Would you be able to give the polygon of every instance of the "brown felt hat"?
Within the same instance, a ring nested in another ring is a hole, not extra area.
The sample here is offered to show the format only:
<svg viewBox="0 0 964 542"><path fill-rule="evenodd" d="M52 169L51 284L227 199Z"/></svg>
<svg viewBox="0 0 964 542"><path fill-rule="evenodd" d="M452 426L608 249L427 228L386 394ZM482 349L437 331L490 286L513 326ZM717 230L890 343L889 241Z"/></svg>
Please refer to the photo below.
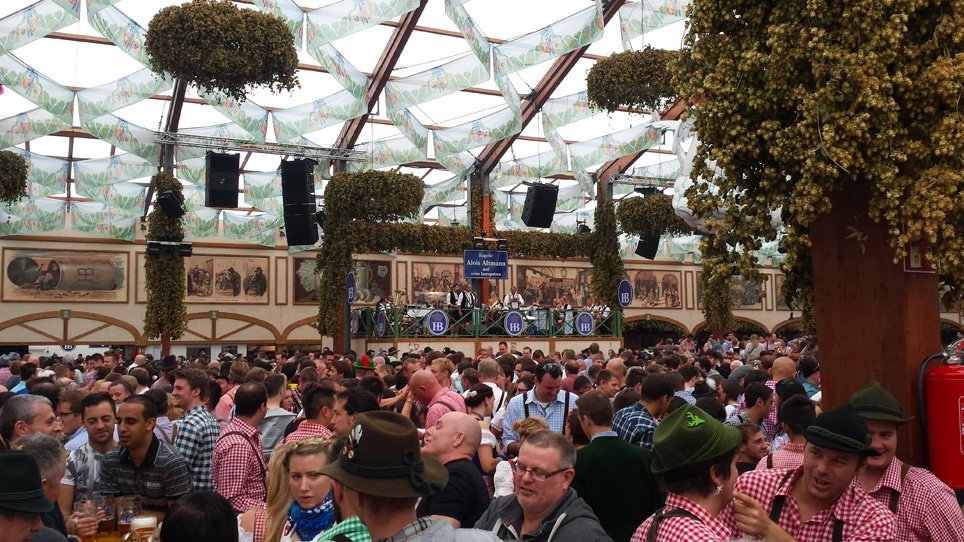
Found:
<svg viewBox="0 0 964 542"><path fill-rule="evenodd" d="M322 473L360 493L384 497L421 497L435 494L446 486L449 477L447 469L436 460L421 455L417 427L407 418L391 411L376 411L359 414L349 433L345 447L339 459L322 469Z"/></svg>

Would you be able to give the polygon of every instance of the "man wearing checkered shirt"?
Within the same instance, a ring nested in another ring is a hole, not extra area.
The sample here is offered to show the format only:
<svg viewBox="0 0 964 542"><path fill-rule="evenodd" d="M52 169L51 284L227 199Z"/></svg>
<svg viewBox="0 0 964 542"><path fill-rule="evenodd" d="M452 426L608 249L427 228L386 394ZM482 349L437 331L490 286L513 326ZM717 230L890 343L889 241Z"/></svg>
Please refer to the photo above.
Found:
<svg viewBox="0 0 964 542"><path fill-rule="evenodd" d="M649 374L642 384L640 401L636 404L619 410L614 417L612 427L619 437L632 444L636 444L651 450L653 446L653 434L659 424L659 420L665 413L674 395L675 386L673 379L668 373Z"/></svg>
<svg viewBox="0 0 964 542"><path fill-rule="evenodd" d="M852 405L847 404L821 414L805 432L806 443L803 466L797 469L772 469L754 470L741 475L734 489L734 500L721 513L720 520L730 528L738 538L744 535L759 537L771 542L796 542L895 541L896 518L882 505L867 494L853 478L869 457L878 455L870 446L871 439L866 425Z"/></svg>
<svg viewBox="0 0 964 542"><path fill-rule="evenodd" d="M220 432L220 427L215 417L206 408L206 397L209 378L203 370L189 367L178 370L176 374L172 393L176 406L186 412L176 425L173 445L188 462L195 491L211 491L213 488L211 480L211 462L215 443Z"/></svg>
<svg viewBox="0 0 964 542"><path fill-rule="evenodd" d="M870 458L858 474L857 479L868 494L897 515L896 539L900 541L929 541L948 542L964 540L964 520L953 490L927 470L910 466L895 457L897 443L898 427L908 422L911 418L905 418L902 406L879 382L874 381L867 384L853 395L851 401L869 428L872 438L871 446L881 455Z"/></svg>
<svg viewBox="0 0 964 542"><path fill-rule="evenodd" d="M267 412L267 390L261 382L249 382L239 386L235 395L235 416L218 439L213 452L211 475L215 491L227 499L236 513L240 514L251 508L264 508L266 499L266 482L267 466L263 456L258 427Z"/></svg>

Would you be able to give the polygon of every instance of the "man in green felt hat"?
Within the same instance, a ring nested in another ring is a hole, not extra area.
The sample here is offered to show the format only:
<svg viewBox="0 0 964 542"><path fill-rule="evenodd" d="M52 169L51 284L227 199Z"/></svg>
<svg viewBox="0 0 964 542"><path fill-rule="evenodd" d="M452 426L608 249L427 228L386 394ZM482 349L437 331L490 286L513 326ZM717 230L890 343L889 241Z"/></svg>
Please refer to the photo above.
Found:
<svg viewBox="0 0 964 542"><path fill-rule="evenodd" d="M736 467L736 451L741 441L740 431L734 427L726 426L696 406L687 404L668 415L655 430L653 437L653 455L651 470L667 493L665 506L642 523L632 537L631 542L709 542L730 540L731 529L716 518L731 499L738 475Z"/></svg>
<svg viewBox="0 0 964 542"><path fill-rule="evenodd" d="M796 469L766 469L747 472L739 478L734 491L734 501L721 513L721 519L740 536L744 534L762 538L770 542L841 542L855 540L895 541L895 517L886 508L864 492L853 478L868 459L879 454L870 446L871 439L867 426L851 404L846 405L824 412L805 431L806 444L802 466Z"/></svg>
<svg viewBox="0 0 964 542"><path fill-rule="evenodd" d="M871 446L879 455L868 459L863 468L858 472L857 479L868 494L897 515L896 539L902 541L964 541L964 520L953 490L927 470L910 466L895 457L898 439L899 428L912 419L905 417L902 405L878 381L872 381L853 394L851 402L867 425L872 438Z"/></svg>
<svg viewBox="0 0 964 542"><path fill-rule="evenodd" d="M320 471L331 478L336 501L347 501L370 532L372 540L404 540L410 542L421 541L498 542L497 538L489 533L472 529L454 529L448 522L426 518L416 518L416 506L419 498L437 493L448 483L448 473L445 467L434 459L422 456L417 429L410 420L396 413L387 411L359 413L349 431L344 449L338 459Z"/></svg>
<svg viewBox="0 0 964 542"><path fill-rule="evenodd" d="M3 483L0 493L0 542L29 542L34 534L44 528L40 516L55 509L53 503L45 498L41 475L36 460L26 452L2 450L0 454L0 479Z"/></svg>

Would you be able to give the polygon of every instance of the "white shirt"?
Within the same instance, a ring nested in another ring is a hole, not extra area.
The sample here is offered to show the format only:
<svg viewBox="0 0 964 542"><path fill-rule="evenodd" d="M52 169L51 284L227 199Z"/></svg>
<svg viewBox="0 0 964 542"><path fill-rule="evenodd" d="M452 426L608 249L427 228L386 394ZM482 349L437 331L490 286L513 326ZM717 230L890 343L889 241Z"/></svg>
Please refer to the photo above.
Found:
<svg viewBox="0 0 964 542"><path fill-rule="evenodd" d="M511 309L518 309L524 304L524 300L521 294L517 293L515 294L509 293L504 297L503 304L507 307Z"/></svg>

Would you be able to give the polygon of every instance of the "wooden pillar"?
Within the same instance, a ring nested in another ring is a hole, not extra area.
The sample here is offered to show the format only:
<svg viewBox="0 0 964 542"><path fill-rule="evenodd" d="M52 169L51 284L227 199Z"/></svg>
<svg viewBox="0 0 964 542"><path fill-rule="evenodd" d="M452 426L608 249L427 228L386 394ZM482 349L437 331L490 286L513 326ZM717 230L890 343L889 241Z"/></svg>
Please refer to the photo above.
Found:
<svg viewBox="0 0 964 542"><path fill-rule="evenodd" d="M832 211L812 222L810 231L823 407L833 408L847 401L854 391L870 380L878 380L902 403L906 415L916 417L915 421L901 427L897 457L921 466L923 457L918 423L919 419L916 383L919 364L927 355L940 351L938 292L937 273L906 272L903 262L894 263L894 253L888 243L886 225L872 222L867 215L867 203L870 193L869 183L857 180L831 196Z"/></svg>

